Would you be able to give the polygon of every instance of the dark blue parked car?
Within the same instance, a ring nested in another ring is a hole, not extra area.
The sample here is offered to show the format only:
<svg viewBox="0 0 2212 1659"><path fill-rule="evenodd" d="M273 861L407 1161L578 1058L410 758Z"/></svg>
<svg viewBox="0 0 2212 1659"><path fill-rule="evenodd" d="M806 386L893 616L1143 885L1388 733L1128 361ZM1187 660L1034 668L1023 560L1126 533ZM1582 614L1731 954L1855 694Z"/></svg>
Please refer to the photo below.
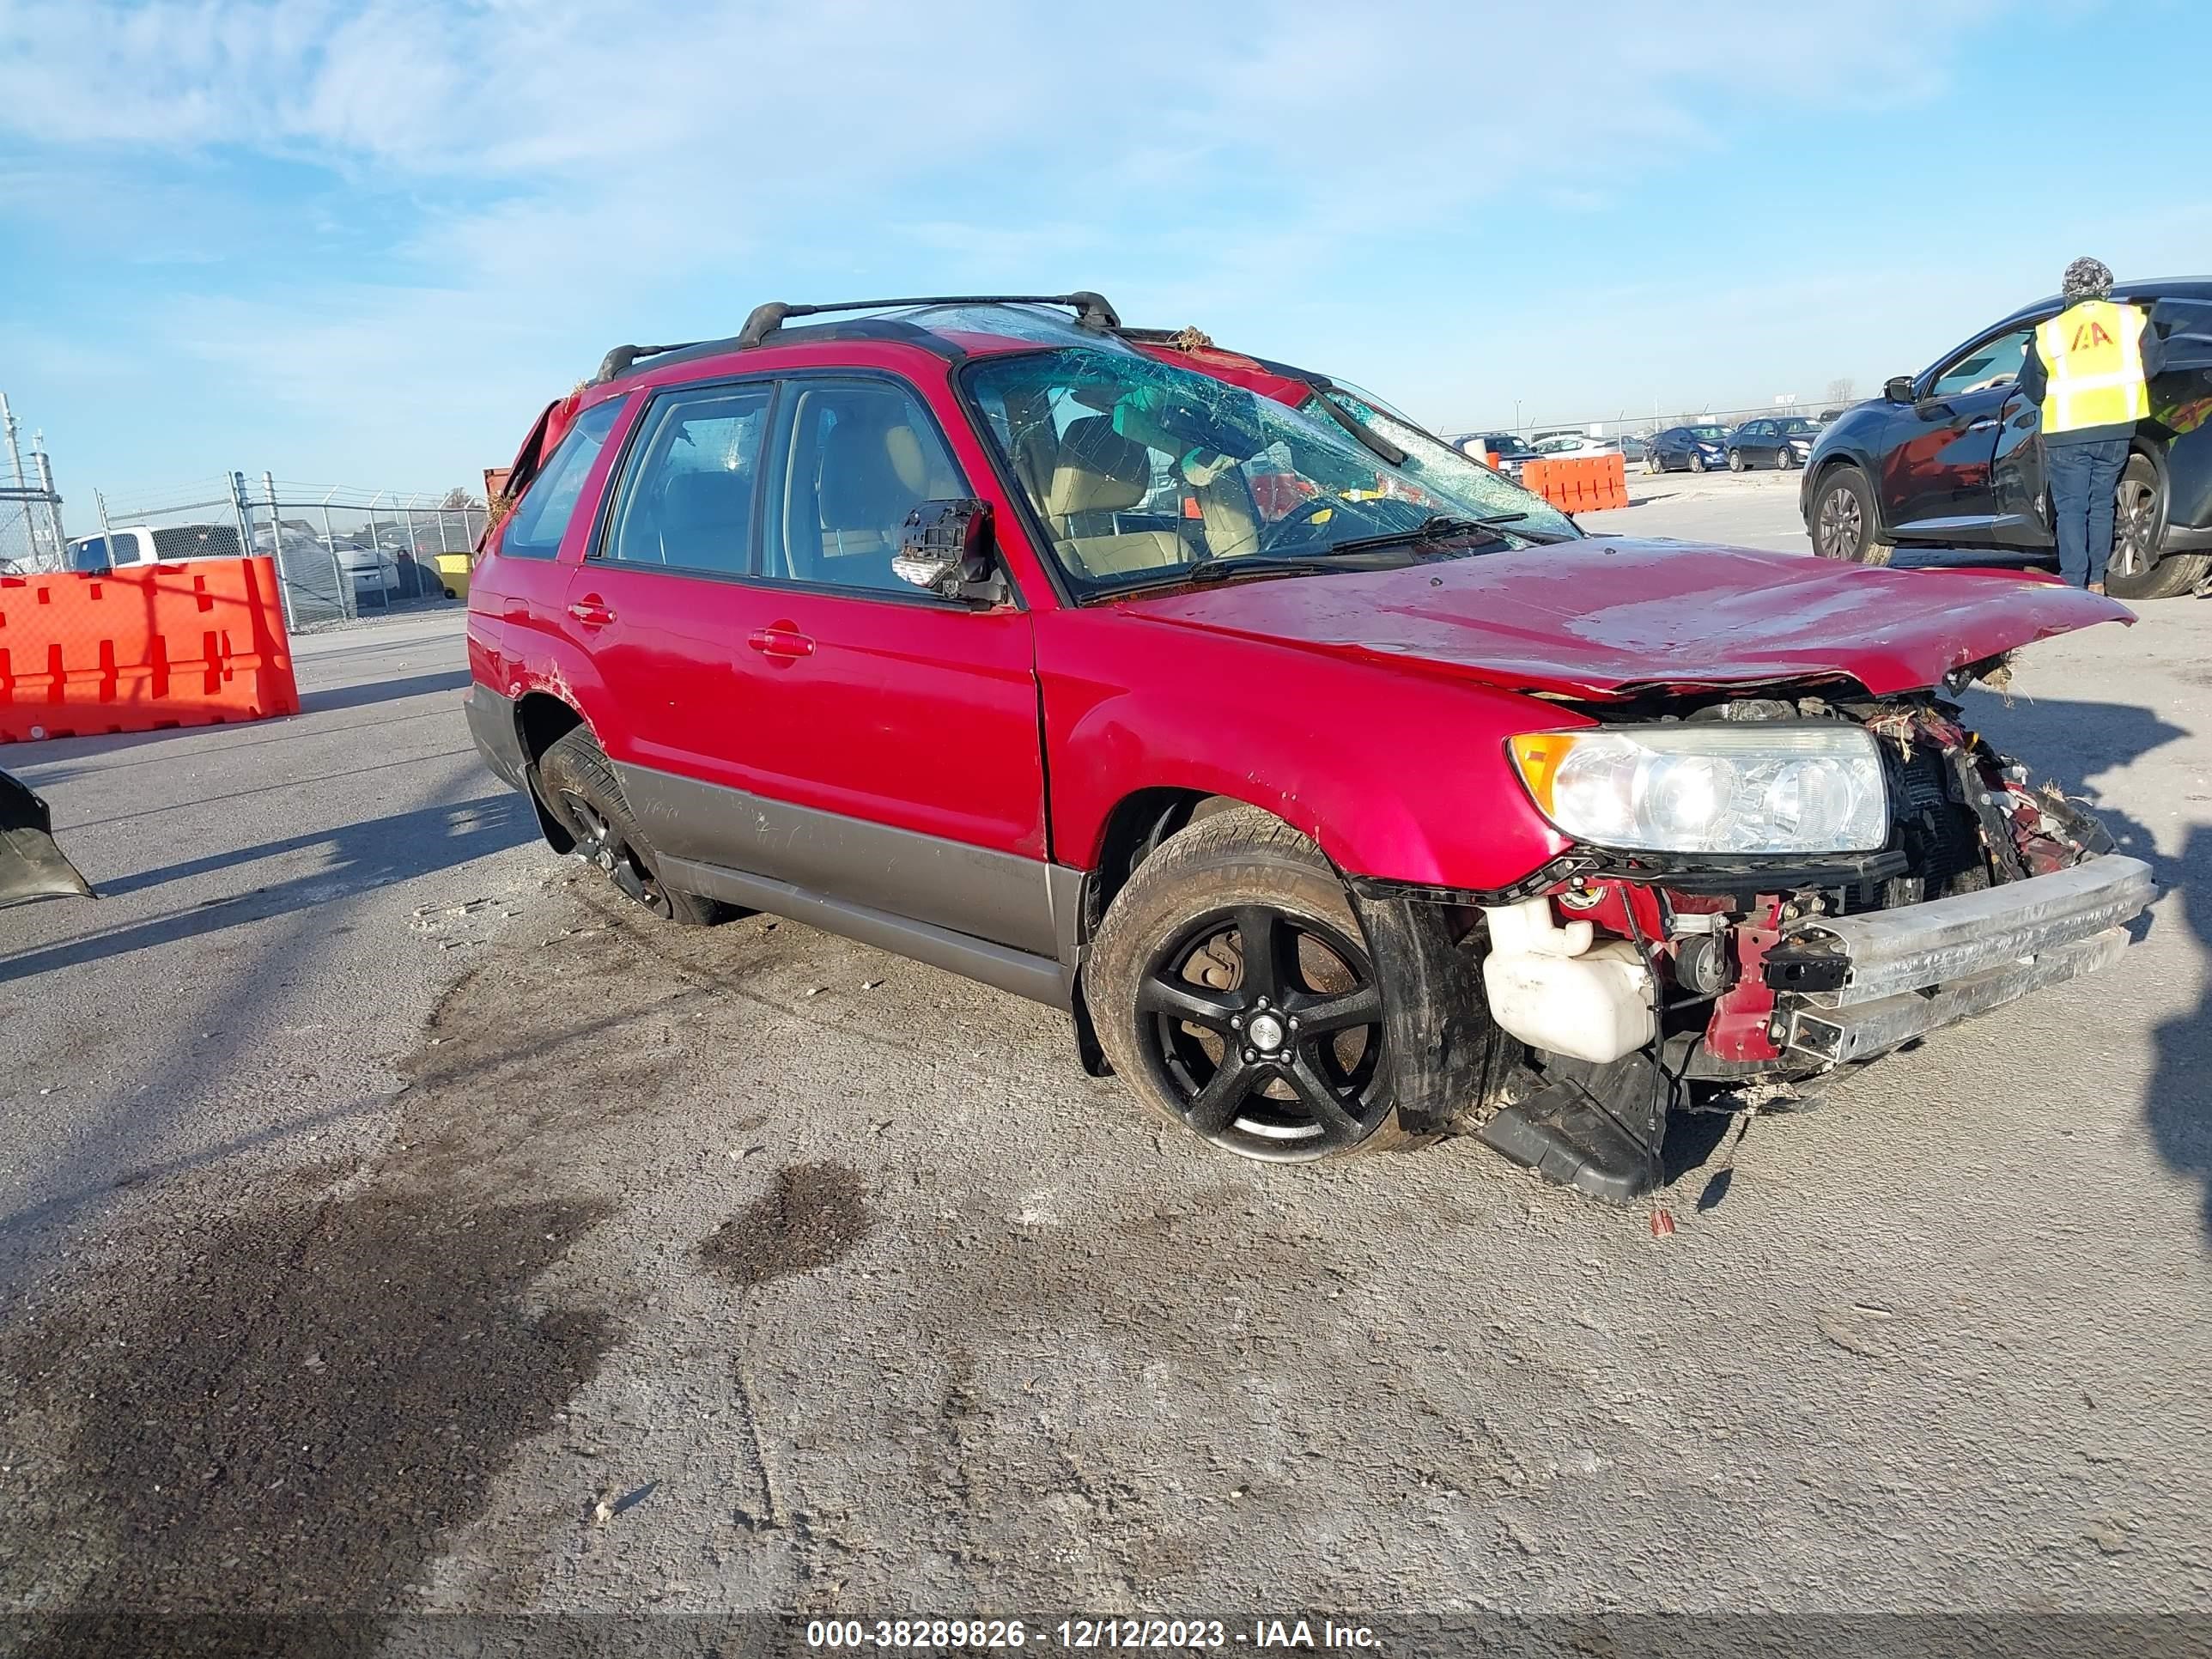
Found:
<svg viewBox="0 0 2212 1659"><path fill-rule="evenodd" d="M1646 440L1645 471L1651 474L1677 471L1705 471L1717 470L1725 465L1726 428L1717 424L1680 425L1663 429Z"/></svg>

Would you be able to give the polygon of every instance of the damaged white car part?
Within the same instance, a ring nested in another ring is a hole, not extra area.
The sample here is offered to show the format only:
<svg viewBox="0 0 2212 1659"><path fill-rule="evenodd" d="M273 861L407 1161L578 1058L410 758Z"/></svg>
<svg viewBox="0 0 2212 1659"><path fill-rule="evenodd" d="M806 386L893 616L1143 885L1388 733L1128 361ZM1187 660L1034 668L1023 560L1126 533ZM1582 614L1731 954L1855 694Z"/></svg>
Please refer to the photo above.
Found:
<svg viewBox="0 0 2212 1659"><path fill-rule="evenodd" d="M1510 905L1485 908L1492 946L1483 963L1484 984L1492 1016L1501 1029L1534 1048L1600 1064L1613 1062L1650 1044L1656 1032L1654 988L1650 971L1632 945L1622 939L1594 944L1594 926L1589 920L1556 923L1549 899L1539 897Z"/></svg>

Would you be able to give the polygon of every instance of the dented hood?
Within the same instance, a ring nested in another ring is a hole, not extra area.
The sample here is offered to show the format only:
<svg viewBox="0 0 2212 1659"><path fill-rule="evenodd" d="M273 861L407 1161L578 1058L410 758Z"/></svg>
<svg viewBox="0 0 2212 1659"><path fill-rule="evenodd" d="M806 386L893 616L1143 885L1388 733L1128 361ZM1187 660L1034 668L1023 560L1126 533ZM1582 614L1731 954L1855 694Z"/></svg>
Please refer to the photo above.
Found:
<svg viewBox="0 0 2212 1659"><path fill-rule="evenodd" d="M1948 671L2022 645L2105 621L2132 622L2133 613L2108 598L2008 574L1889 570L1755 550L1598 538L1373 571L1251 580L1127 600L1128 612L1175 626L1231 633L1367 659L1407 662L1504 687L1595 699L1842 677L1880 696L1935 686Z"/></svg>

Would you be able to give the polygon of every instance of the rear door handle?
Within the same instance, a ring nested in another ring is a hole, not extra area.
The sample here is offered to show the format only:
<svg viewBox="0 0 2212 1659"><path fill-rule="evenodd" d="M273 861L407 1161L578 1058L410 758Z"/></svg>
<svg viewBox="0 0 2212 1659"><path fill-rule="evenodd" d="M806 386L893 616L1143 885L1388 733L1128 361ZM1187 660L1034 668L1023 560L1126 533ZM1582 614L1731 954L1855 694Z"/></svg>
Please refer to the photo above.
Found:
<svg viewBox="0 0 2212 1659"><path fill-rule="evenodd" d="M612 623L616 619L616 613L595 593L569 604L567 608L569 615L585 626L602 626Z"/></svg>
<svg viewBox="0 0 2212 1659"><path fill-rule="evenodd" d="M787 629L770 627L757 630L748 636L747 644L754 650L772 658L788 659L804 659L813 654L817 643L810 637Z"/></svg>

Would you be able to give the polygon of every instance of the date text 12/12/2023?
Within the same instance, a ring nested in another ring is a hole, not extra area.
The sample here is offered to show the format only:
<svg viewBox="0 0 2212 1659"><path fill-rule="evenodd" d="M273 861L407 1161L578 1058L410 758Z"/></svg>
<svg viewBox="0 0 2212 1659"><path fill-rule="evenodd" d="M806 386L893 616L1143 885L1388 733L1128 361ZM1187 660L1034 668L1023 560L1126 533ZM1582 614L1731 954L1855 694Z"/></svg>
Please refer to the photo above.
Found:
<svg viewBox="0 0 2212 1659"><path fill-rule="evenodd" d="M1256 1650L1377 1650L1382 1645L1370 1626L1321 1619L1253 1619L1234 1622L1218 1619L1112 1616L1041 1620L1000 1618L932 1618L811 1620L804 1633L808 1647L829 1649L945 1649L1001 1650L1032 1647L1070 1649L1185 1650L1243 1647Z"/></svg>

